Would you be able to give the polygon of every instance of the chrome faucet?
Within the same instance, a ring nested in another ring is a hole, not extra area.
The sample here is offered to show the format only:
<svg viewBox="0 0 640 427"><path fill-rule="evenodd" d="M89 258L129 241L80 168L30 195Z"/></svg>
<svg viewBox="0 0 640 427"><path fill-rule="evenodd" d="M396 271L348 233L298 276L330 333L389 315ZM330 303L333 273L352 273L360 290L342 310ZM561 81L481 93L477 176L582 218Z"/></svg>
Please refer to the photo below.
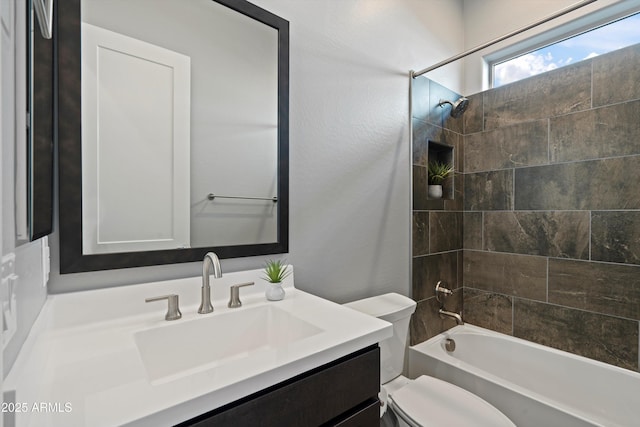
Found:
<svg viewBox="0 0 640 427"><path fill-rule="evenodd" d="M448 317L455 319L457 325L464 325L463 319L462 318L460 314L444 310L445 309L441 308L439 310L439 314L441 318Z"/></svg>
<svg viewBox="0 0 640 427"><path fill-rule="evenodd" d="M221 278L222 274L219 259L215 253L210 252L205 255L203 262L201 297L201 304L197 312L201 314L209 313L213 311L213 307L211 303L211 295L209 279L210 271L212 268L213 278Z"/></svg>

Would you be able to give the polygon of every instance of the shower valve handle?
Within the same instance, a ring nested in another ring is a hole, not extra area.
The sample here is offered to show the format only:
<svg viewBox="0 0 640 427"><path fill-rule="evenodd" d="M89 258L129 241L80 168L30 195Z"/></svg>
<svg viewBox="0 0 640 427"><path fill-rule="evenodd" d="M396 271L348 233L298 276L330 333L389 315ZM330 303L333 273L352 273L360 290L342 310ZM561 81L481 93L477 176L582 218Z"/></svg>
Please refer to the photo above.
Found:
<svg viewBox="0 0 640 427"><path fill-rule="evenodd" d="M442 303L441 299L440 298L440 294L444 294L444 296L448 296L453 294L453 291L443 286L446 283L442 281L438 281L435 287L435 291L436 299L437 301Z"/></svg>

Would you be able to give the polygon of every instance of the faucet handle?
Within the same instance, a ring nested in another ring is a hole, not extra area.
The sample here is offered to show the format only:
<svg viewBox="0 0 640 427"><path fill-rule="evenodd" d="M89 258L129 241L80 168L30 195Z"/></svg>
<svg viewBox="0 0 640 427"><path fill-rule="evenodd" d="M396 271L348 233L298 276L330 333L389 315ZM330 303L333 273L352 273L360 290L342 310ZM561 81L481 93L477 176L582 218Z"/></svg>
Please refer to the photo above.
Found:
<svg viewBox="0 0 640 427"><path fill-rule="evenodd" d="M164 300L166 299L168 302L168 309L164 319L168 321L180 319L183 316L179 309L179 296L176 294L172 294L168 295L160 296L148 298L144 299L146 303Z"/></svg>
<svg viewBox="0 0 640 427"><path fill-rule="evenodd" d="M242 287L254 285L254 282L248 282L239 284L235 285L230 286L230 299L228 305L229 308L236 308L241 306L242 304L239 298L239 288Z"/></svg>
<svg viewBox="0 0 640 427"><path fill-rule="evenodd" d="M438 281L435 287L435 292L436 300L441 303L442 303L441 296L440 294L442 294L446 297L453 294L453 291L445 287L446 283L443 281Z"/></svg>

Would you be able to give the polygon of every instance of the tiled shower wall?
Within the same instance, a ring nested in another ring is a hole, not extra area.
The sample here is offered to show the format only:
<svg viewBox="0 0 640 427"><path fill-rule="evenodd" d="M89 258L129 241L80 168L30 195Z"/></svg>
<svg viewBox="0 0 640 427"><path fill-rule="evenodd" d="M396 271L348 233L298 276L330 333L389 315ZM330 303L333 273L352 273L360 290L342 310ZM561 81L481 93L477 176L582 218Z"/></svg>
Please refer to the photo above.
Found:
<svg viewBox="0 0 640 427"><path fill-rule="evenodd" d="M446 301L448 310L463 311L466 322L634 370L638 370L638 336L640 316L640 44L470 97L470 108L461 119L446 119L437 105L439 95L448 91L427 79L414 81L413 100L414 149L413 168L413 296L419 305L412 321L411 340L414 345L453 325L452 321L439 319L433 289L437 280L446 280L457 292ZM456 200L439 201L426 200L426 160L422 146L429 139L456 146L456 181Z"/></svg>
<svg viewBox="0 0 640 427"><path fill-rule="evenodd" d="M447 310L459 312L462 308L463 212L463 145L463 118L454 119L450 117L451 106L438 107L440 98L454 102L459 95L424 77L418 77L412 83L413 160L412 291L412 296L418 302L416 311L411 320L411 344L417 344L455 325L454 321L448 318L442 319L437 315L441 304L435 300L434 287L439 280L444 281L447 287L456 292L445 300ZM429 141L453 146L454 177L444 183L444 194L451 197L431 201L427 196L427 179L428 147Z"/></svg>

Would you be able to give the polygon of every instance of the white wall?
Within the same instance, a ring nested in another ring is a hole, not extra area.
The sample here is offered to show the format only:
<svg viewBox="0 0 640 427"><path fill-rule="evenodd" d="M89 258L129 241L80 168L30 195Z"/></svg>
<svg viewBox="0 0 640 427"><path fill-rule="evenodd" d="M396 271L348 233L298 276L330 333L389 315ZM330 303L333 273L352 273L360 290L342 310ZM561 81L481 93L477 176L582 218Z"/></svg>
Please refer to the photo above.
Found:
<svg viewBox="0 0 640 427"><path fill-rule="evenodd" d="M4 88L4 83L7 71L5 70L6 66L7 47L5 47L5 40L9 34L3 26L4 22L10 19L8 7L14 7L14 1L0 3L0 100L4 100L6 95ZM4 220L3 209L0 209L0 238L0 260L3 256L4 237L3 228ZM0 101L0 134L3 135L4 127L7 126L7 120L5 116L6 112L6 107ZM0 135L0 165L3 164L4 138ZM0 173L0 200L3 200L4 206L3 191L3 177ZM3 383L4 375L0 375L0 392L4 392ZM0 307L2 307L6 297L0 297ZM0 417L0 427L4 426L4 417ZM3 362L3 352L0 352L0 367ZM0 316L0 330L3 330L3 320Z"/></svg>
<svg viewBox="0 0 640 427"><path fill-rule="evenodd" d="M450 27L462 19L461 0L253 0L256 4L290 21L291 40L290 135L290 252L286 257L296 268L296 282L301 289L341 302L390 290L408 294L410 289L410 246L411 220L409 113L409 70L422 68L463 50L463 33L451 33ZM52 241L52 275L49 292L62 292L201 274L200 263L67 275L58 275L57 234ZM261 267L264 257L222 260L223 272ZM453 88L460 87L461 70L459 65L440 75L439 82Z"/></svg>
<svg viewBox="0 0 640 427"><path fill-rule="evenodd" d="M20 97L26 96L21 90L23 86L19 77L26 72L20 54L25 48L25 0L10 0L0 2L2 20L0 24L0 73L2 106L0 108L0 135L2 135L0 147L0 158L2 162L2 175L0 179L0 195L2 199L2 207L0 214L4 221L0 237L1 241L0 254L5 255L15 253L15 273L17 277L14 287L16 298L16 331L3 350L3 369L6 374L16 357L35 319L39 313L47 294L42 272L42 241L40 240L16 247L15 230L15 195L14 190L15 180L14 171L16 144L22 142L18 133L26 131L22 125L17 126L21 119L15 105L24 105L24 101L20 102Z"/></svg>
<svg viewBox="0 0 640 427"><path fill-rule="evenodd" d="M620 17L640 9L640 0L599 0L563 16L469 56L464 59L464 94L469 95L488 89L488 71L484 57L512 46L516 51L520 42L546 42L549 36L541 33L552 32L552 38L561 39L576 30L585 30L594 26L593 22L606 22L615 17ZM463 0L464 50L468 50L524 27L578 2L578 0Z"/></svg>
<svg viewBox="0 0 640 427"><path fill-rule="evenodd" d="M264 0L256 2L291 21L291 250L290 259L297 268L296 279L302 288L337 301L344 301L388 291L410 292L410 247L411 217L408 71L461 50L463 38L451 36L445 32L446 22L459 22L462 11L458 2L444 1L353 0L307 1L302 8L298 2L284 0ZM452 73L444 84L458 85L460 72Z"/></svg>

